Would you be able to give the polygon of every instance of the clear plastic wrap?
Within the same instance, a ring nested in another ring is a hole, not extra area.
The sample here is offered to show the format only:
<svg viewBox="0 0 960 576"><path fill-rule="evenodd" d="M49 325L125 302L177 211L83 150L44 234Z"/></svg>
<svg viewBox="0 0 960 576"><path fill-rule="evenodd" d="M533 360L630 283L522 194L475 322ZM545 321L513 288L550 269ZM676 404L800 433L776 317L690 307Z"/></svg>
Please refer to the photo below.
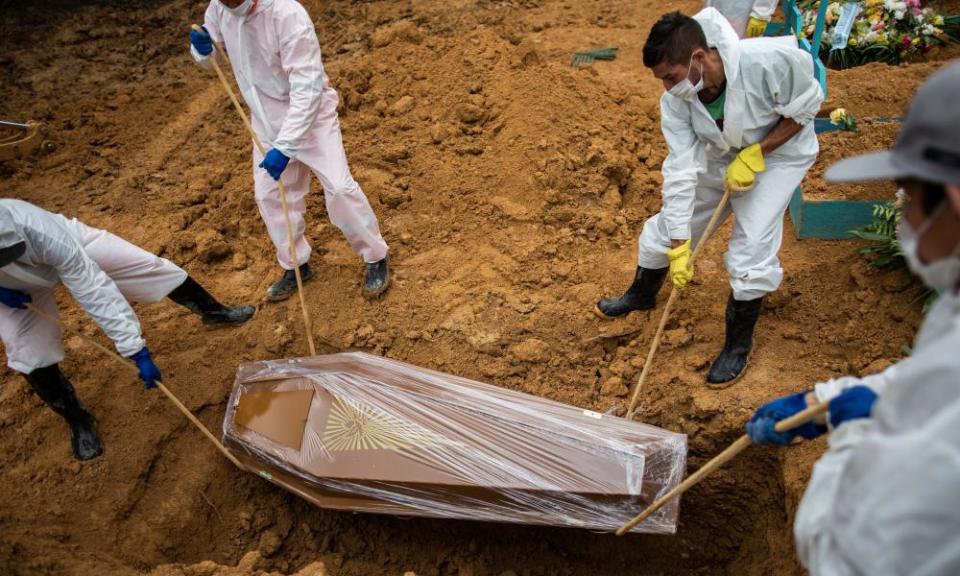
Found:
<svg viewBox="0 0 960 576"><path fill-rule="evenodd" d="M224 423L224 443L238 459L265 478L323 508L402 515L565 526L614 531L681 480L685 472L686 436L681 434L359 352L333 355L248 363L239 368ZM633 531L672 534L676 529L679 502L673 501Z"/></svg>

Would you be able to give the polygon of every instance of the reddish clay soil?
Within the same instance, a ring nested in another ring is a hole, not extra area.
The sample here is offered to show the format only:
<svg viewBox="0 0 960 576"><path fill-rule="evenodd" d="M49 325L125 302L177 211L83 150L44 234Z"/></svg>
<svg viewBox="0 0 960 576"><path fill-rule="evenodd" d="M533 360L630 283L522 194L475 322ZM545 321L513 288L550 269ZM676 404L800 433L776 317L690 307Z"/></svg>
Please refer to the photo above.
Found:
<svg viewBox="0 0 960 576"><path fill-rule="evenodd" d="M360 297L361 264L325 215L319 189L308 203L316 279L306 289L320 351L363 350L599 411L622 408L642 365L661 310L603 323L590 312L597 297L623 290L632 275L640 224L659 208L660 164L665 154L658 118L659 83L642 67L640 51L650 25L668 8L694 12L697 2L439 0L358 2L305 0L316 23L329 75L342 96L342 125L350 162L378 214L394 262L395 284L383 299L370 303ZM305 576L442 575L799 574L789 526L822 440L788 450L753 448L684 497L678 535L617 537L583 531L338 513L318 509L225 461L160 394L149 392L99 353L71 340L63 368L99 421L107 452L97 461L81 464L70 460L67 429L14 372L0 368L0 574L249 575L268 571ZM253 200L249 140L215 77L197 68L188 55L187 27L202 17L205 1L0 3L0 117L41 120L46 129L44 153L0 165L0 192L108 229L181 264L225 301L256 303L257 316L241 329L210 330L172 302L137 307L149 342L169 386L208 427L219 431L236 366L243 361L304 355L307 350L297 301L268 305L262 296L279 269ZM907 274L873 271L856 252L856 242L795 241L789 222L782 253L787 279L766 302L749 371L736 385L718 392L704 387L705 369L722 344L727 282L722 260L729 223L705 250L694 281L679 303L641 400L641 420L689 435L691 471L736 439L753 409L765 401L841 374L873 372L900 358L920 322L919 290ZM842 105L858 117L899 115L916 86L951 53L945 50L926 63L830 72L830 108ZM860 133L824 137L824 159L889 145L896 128L865 125ZM569 60L576 49L619 46L618 59L575 70ZM70 329L104 338L66 294L60 296ZM805 185L821 192L822 162Z"/></svg>

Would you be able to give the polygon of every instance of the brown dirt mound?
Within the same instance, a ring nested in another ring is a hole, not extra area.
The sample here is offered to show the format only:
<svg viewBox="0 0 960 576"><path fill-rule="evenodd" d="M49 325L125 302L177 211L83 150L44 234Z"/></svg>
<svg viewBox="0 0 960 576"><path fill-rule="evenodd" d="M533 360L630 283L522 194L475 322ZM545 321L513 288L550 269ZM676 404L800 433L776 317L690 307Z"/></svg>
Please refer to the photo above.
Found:
<svg viewBox="0 0 960 576"><path fill-rule="evenodd" d="M285 576L278 572L261 570L260 566L264 563L261 553L257 551L253 551L244 555L235 566L221 565L211 561L205 561L191 565L174 564L161 566L149 572L149 576ZM297 571L293 576L329 576L323 562L314 562Z"/></svg>
<svg viewBox="0 0 960 576"><path fill-rule="evenodd" d="M600 411L625 402L613 380L636 381L659 311L602 324L589 311L597 297L623 289L635 264L635 239L643 220L659 208L659 168L665 152L658 125L659 84L641 67L639 49L662 5L647 1L524 2L424 0L413 5L397 0L368 3L304 1L316 21L331 79L343 97L342 123L350 161L380 217L395 267L395 285L382 300L368 304L360 295L361 266L325 215L319 189L308 206L317 277L306 290L321 351L364 350ZM82 465L68 460L67 431L11 370L0 371L0 572L16 574L132 574L157 568L157 574L231 574L230 570L295 572L319 560L335 576L382 574L461 575L797 573L788 523L820 443L789 451L753 449L684 497L678 536L617 538L583 531L357 515L319 510L261 480L232 469L161 396L147 393L94 351L74 346L63 366L98 419L107 449L101 460ZM138 307L147 337L170 386L211 429L219 429L235 368L240 361L306 354L297 302L266 306L262 294L278 270L252 198L248 139L215 78L195 68L187 53L186 31L206 3L174 0L139 3L28 3L5 7L0 23L0 74L5 88L0 117L41 119L48 127L46 154L0 166L2 192L107 228L180 263L226 301L258 304L255 320L236 330L208 330L170 302ZM916 289L907 276L868 269L849 242L784 241L786 281L765 307L750 371L737 385L717 393L702 386L706 367L723 342L722 312L726 297L723 232L706 250L697 278L680 303L642 399L642 420L689 434L692 470L735 439L752 410L763 401L839 374L870 372L899 357L919 322ZM860 86L875 79L859 70L831 74L831 99L860 116L896 114L934 63L892 68L869 101ZM568 65L573 50L619 45L619 59L576 71ZM61 297L68 325L92 335L97 331L66 294Z"/></svg>

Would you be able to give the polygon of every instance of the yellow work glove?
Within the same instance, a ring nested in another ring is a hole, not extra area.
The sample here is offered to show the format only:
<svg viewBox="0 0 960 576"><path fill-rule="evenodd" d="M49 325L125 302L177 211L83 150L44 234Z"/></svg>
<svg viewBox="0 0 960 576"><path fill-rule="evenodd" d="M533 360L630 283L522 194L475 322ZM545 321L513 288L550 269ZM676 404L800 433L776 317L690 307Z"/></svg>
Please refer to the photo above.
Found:
<svg viewBox="0 0 960 576"><path fill-rule="evenodd" d="M756 174L765 170L765 164L760 144L756 143L742 150L728 167L725 179L725 185L734 196L752 190L755 185Z"/></svg>
<svg viewBox="0 0 960 576"><path fill-rule="evenodd" d="M748 22L746 29L746 36L749 38L759 37L764 35L768 21L752 17L751 17Z"/></svg>
<svg viewBox="0 0 960 576"><path fill-rule="evenodd" d="M672 282L678 288L682 288L692 279L694 271L690 265L691 251L691 242L688 240L681 245L667 251L667 255L670 261L669 270Z"/></svg>

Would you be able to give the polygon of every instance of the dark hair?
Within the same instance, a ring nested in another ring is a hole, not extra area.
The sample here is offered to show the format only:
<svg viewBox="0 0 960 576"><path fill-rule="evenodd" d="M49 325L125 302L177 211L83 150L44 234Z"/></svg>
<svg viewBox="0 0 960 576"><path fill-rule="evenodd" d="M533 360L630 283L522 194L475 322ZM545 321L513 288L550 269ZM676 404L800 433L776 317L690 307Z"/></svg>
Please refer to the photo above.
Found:
<svg viewBox="0 0 960 576"><path fill-rule="evenodd" d="M700 25L696 20L677 11L663 15L654 25L651 30L643 49L643 64L650 69L664 61L670 64L687 64L694 50L698 48L707 48L706 38Z"/></svg>

